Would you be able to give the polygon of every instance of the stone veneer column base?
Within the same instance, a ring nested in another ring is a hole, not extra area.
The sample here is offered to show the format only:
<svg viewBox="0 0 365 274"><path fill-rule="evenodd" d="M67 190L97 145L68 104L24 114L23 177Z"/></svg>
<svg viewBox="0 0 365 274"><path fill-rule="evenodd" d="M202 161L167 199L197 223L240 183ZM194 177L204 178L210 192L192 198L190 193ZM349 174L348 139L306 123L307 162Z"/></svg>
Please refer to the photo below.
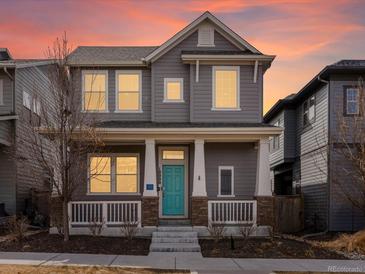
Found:
<svg viewBox="0 0 365 274"><path fill-rule="evenodd" d="M159 198L157 197L142 197L142 226L158 226L159 212Z"/></svg>
<svg viewBox="0 0 365 274"><path fill-rule="evenodd" d="M191 219L193 227L194 226L208 226L208 198L206 197L192 197L192 214Z"/></svg>
<svg viewBox="0 0 365 274"><path fill-rule="evenodd" d="M272 196L258 196L256 197L257 203L257 225L260 226L270 226L274 229L275 229L275 225L274 204L274 197Z"/></svg>

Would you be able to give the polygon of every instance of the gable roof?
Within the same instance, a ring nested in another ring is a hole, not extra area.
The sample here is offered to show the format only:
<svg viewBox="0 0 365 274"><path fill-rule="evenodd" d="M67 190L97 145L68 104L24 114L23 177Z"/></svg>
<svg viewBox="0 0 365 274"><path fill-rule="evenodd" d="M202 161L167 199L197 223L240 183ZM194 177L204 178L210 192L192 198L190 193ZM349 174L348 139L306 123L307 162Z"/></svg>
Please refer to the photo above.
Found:
<svg viewBox="0 0 365 274"><path fill-rule="evenodd" d="M0 61L9 60L13 59L12 58L12 57L8 49L6 48L0 48Z"/></svg>
<svg viewBox="0 0 365 274"><path fill-rule="evenodd" d="M188 36L197 30L199 24L204 21L208 21L214 25L216 30L217 31L239 49L241 53L253 56L258 56L263 54L237 34L209 12L207 11L200 16L160 46L80 46L73 51L69 56L68 63L72 66L110 66L114 65L121 66L144 66L147 64L156 60L165 53ZM273 58L271 55L270 63ZM215 52L212 49L210 53Z"/></svg>
<svg viewBox="0 0 365 274"><path fill-rule="evenodd" d="M142 58L146 57L146 56L157 48L157 46L80 46L73 51L69 56L68 63L71 65L79 65L83 66L94 65L112 65L133 64L138 65L143 64Z"/></svg>
<svg viewBox="0 0 365 274"><path fill-rule="evenodd" d="M263 54L259 51L222 22L208 11L206 11L200 16L168 40L155 50L148 55L148 56L143 59L148 62L156 60L160 56L169 50L169 49L189 35L194 32L199 24L206 20L208 20L218 27L217 31L233 43L242 50L248 50L252 53L257 54Z"/></svg>
<svg viewBox="0 0 365 274"><path fill-rule="evenodd" d="M304 86L298 93L290 95L283 99L278 100L272 108L264 115L263 120L266 124L272 119L283 109L287 107L291 107L301 102L306 98L315 92L317 88L323 86L330 75L335 73L342 74L348 74L365 73L365 60L341 60L325 67Z"/></svg>

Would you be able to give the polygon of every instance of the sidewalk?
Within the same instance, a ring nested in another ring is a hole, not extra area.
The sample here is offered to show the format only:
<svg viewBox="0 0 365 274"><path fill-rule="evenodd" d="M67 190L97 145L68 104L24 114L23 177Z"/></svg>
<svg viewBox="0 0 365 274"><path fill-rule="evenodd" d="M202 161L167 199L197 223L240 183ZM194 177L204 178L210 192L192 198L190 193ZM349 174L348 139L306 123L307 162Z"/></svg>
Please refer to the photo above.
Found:
<svg viewBox="0 0 365 274"><path fill-rule="evenodd" d="M269 273L273 271L320 271L365 272L365 261L347 260L329 260L299 259L242 259L220 258L204 258L198 253L163 253L153 252L146 256L112 255L77 254L61 253L42 253L20 252L0 252L0 264L16 264L39 265L77 265L81 266L86 265L146 268L169 269L186 269L196 273L232 273L253 272Z"/></svg>

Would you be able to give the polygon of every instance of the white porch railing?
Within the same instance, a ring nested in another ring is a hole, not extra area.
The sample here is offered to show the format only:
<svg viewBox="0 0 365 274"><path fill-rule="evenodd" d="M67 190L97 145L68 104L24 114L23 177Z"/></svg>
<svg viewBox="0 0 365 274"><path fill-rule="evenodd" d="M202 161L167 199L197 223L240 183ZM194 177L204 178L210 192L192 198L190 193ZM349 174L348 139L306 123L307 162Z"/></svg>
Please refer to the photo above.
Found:
<svg viewBox="0 0 365 274"><path fill-rule="evenodd" d="M256 222L257 209L256 200L217 200L215 201L208 201L208 219L209 223L218 224L255 224Z"/></svg>
<svg viewBox="0 0 365 274"><path fill-rule="evenodd" d="M141 224L141 201L74 201L69 203L68 207L68 211L70 220L70 225L87 225L91 223L103 223L106 225L120 225L126 223L138 223L139 227Z"/></svg>

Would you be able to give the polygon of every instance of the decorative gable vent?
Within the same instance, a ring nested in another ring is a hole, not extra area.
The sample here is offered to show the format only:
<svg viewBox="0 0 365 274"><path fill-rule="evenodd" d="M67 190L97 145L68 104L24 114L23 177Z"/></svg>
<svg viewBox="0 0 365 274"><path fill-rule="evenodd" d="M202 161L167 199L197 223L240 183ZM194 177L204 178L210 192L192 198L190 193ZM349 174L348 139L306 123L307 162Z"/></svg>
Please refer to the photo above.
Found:
<svg viewBox="0 0 365 274"><path fill-rule="evenodd" d="M206 25L205 26L201 26L198 31L198 47L214 47L214 29L212 26Z"/></svg>

